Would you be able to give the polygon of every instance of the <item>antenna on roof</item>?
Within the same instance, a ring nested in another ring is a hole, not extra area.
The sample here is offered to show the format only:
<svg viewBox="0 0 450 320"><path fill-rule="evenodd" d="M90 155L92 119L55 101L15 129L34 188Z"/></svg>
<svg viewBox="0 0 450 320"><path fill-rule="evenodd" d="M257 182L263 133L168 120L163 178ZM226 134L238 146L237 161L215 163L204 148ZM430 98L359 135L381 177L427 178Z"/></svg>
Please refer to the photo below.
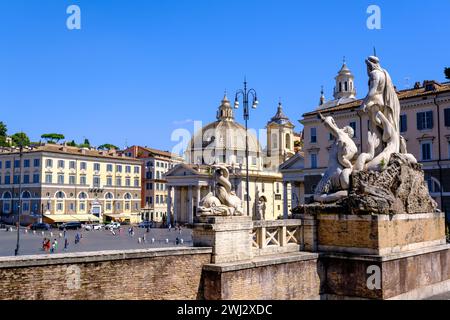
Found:
<svg viewBox="0 0 450 320"><path fill-rule="evenodd" d="M374 56L377 57L376 47L374 46L373 48Z"/></svg>

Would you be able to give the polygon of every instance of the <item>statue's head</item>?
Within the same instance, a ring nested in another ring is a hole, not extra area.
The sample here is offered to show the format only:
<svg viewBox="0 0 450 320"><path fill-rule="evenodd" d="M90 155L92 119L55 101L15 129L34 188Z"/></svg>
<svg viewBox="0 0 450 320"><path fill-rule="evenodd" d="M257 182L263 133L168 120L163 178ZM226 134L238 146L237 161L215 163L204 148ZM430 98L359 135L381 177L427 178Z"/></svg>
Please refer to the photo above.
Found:
<svg viewBox="0 0 450 320"><path fill-rule="evenodd" d="M367 70L368 72L369 73L376 69L380 70L381 68L379 62L380 62L378 57L374 56L369 56L368 59L366 59Z"/></svg>
<svg viewBox="0 0 450 320"><path fill-rule="evenodd" d="M354 129L352 127L348 126L344 127L342 130L351 138L353 138L355 133L354 134Z"/></svg>

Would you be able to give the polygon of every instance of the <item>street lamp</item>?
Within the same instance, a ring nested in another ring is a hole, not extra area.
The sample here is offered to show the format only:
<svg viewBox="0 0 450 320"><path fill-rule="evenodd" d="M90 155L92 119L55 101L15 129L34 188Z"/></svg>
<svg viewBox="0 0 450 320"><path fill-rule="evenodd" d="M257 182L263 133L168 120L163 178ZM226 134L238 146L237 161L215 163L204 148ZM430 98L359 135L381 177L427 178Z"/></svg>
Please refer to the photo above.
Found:
<svg viewBox="0 0 450 320"><path fill-rule="evenodd" d="M241 89L236 92L235 99L234 108L237 109L239 108L239 98L242 97L244 110L243 108L244 115L246 136L245 152L246 158L246 195L247 211L247 215L251 214L250 213L250 204L249 199L250 195L249 188L249 161L248 138L248 133L249 107L249 97L252 96L252 108L256 109L259 103L255 89L247 89L247 82L244 78L244 90Z"/></svg>
<svg viewBox="0 0 450 320"><path fill-rule="evenodd" d="M17 256L19 252L20 244L20 222L22 206L22 182L21 184L22 176L22 165L23 147L21 144L19 147L19 196L18 213L18 217L17 236L17 240L15 252L15 256Z"/></svg>

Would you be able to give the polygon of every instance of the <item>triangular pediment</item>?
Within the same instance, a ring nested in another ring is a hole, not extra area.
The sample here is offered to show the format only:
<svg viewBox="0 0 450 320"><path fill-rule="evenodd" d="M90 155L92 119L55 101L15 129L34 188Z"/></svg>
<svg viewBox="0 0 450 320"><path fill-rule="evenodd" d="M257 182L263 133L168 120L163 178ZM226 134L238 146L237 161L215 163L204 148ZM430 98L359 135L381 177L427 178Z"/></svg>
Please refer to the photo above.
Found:
<svg viewBox="0 0 450 320"><path fill-rule="evenodd" d="M280 166L280 170L288 170L297 169L299 170L304 169L304 155L301 153L299 152L282 164Z"/></svg>
<svg viewBox="0 0 450 320"><path fill-rule="evenodd" d="M193 166L186 164L179 164L165 174L165 177L186 176L200 175L200 172L195 169L194 166Z"/></svg>

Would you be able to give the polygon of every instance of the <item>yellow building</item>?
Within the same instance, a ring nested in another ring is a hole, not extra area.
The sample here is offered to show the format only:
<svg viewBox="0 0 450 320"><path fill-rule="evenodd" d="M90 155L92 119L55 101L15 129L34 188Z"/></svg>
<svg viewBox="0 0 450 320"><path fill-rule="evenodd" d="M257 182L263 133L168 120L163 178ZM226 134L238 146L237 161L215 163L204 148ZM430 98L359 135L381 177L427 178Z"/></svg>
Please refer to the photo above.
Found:
<svg viewBox="0 0 450 320"><path fill-rule="evenodd" d="M0 211L3 221L10 222L17 221L17 217L20 211L22 223L26 224L41 220L52 223L58 223L70 221L92 222L114 220L136 222L140 221L141 183L141 167L139 161L122 155L118 155L115 151L99 151L94 149L71 147L64 145L47 144L40 146L24 149L21 155L18 149L4 148L0 153Z"/></svg>

